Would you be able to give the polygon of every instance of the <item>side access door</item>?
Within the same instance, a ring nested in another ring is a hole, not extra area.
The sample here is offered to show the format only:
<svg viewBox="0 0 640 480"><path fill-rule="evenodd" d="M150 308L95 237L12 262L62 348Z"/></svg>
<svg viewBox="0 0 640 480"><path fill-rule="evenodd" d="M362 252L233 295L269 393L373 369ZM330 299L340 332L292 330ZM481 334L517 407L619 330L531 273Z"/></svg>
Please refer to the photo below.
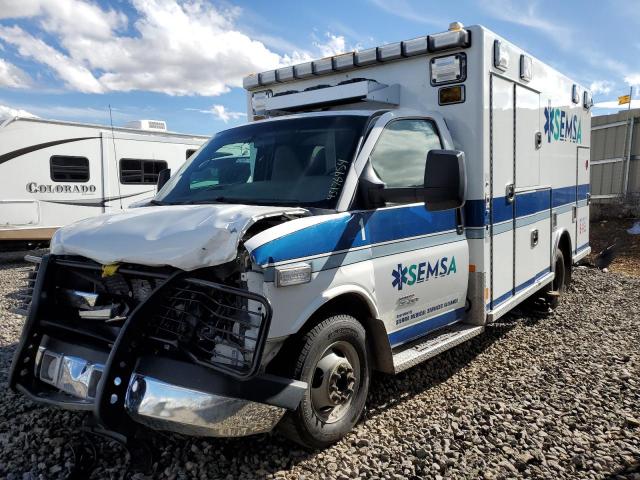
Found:
<svg viewBox="0 0 640 480"><path fill-rule="evenodd" d="M434 330L459 321L464 313L468 275L468 245L462 229L458 229L456 210L432 212L426 210L423 202L406 204L388 204L384 207L363 213L371 243L375 290L379 310L386 327L392 348L410 341ZM425 117L393 118L384 125L369 156L369 161L378 178L389 188L414 188L423 186L426 158L429 150L451 148L450 141L444 142L440 132L446 132L445 122Z"/></svg>
<svg viewBox="0 0 640 480"><path fill-rule="evenodd" d="M589 166L590 158L590 147L577 146L576 185L576 203L573 216L576 231L575 236L576 238L573 255L577 254L589 246L589 218L590 174Z"/></svg>

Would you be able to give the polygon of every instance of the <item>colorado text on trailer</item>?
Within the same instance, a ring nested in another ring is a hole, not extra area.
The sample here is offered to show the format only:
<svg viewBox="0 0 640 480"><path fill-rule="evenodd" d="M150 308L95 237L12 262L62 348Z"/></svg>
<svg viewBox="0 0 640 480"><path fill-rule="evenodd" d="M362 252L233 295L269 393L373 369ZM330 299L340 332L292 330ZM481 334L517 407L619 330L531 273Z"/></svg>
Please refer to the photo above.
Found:
<svg viewBox="0 0 640 480"><path fill-rule="evenodd" d="M0 199L0 248L39 242L48 241L57 228L81 219L125 208L131 203L154 195L158 172L166 168L177 168L204 143L207 137L169 132L164 121L145 120L130 122L123 128L40 119L16 117L0 120L0 182L2 193Z"/></svg>
<svg viewBox="0 0 640 480"><path fill-rule="evenodd" d="M89 410L104 428L131 436L138 424L195 435L238 436L279 428L291 438L307 446L322 447L338 440L355 425L364 407L372 369L394 374L482 333L487 325L529 296L538 295L554 306L571 277L571 265L588 253L590 94L583 88L488 29L454 24L445 32L257 74L246 78L250 123L219 133L167 181L147 207L98 217L60 229L52 240L51 253L39 262L27 320L10 379L11 386L38 401ZM69 374L79 368L88 373L81 378Z"/></svg>

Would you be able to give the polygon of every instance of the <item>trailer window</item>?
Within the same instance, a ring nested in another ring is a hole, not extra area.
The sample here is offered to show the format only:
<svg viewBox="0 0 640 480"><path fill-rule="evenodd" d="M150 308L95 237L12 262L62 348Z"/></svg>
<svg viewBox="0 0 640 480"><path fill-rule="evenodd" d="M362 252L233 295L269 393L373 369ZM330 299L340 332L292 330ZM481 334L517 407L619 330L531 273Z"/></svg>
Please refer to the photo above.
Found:
<svg viewBox="0 0 640 480"><path fill-rule="evenodd" d="M401 119L389 123L382 132L370 157L373 169L381 180L390 188L403 187L421 187L424 183L424 173L427 154L431 149L442 149L441 141L435 125L432 121L423 119Z"/></svg>
<svg viewBox="0 0 640 480"><path fill-rule="evenodd" d="M123 184L156 184L160 172L168 167L167 161L155 160L133 159L121 159L119 164L120 170L120 182Z"/></svg>
<svg viewBox="0 0 640 480"><path fill-rule="evenodd" d="M86 157L66 156L52 156L50 159L50 176L53 182L88 182L90 177L89 166L89 161Z"/></svg>

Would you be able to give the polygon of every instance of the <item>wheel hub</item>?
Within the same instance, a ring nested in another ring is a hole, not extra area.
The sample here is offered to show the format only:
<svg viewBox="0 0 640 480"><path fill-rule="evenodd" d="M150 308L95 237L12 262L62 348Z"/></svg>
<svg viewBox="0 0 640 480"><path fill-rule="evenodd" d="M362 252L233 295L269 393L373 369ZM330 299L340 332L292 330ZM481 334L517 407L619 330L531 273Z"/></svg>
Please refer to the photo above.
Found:
<svg viewBox="0 0 640 480"><path fill-rule="evenodd" d="M328 399L335 405L340 405L348 401L353 393L354 390L355 380L354 370L349 362L344 359L338 363L330 374L328 385Z"/></svg>
<svg viewBox="0 0 640 480"><path fill-rule="evenodd" d="M358 389L359 383L357 373L359 369L359 360L354 348L345 342L336 342L325 350L316 366L310 388L310 392L312 405L318 416L328 423L338 421L347 412Z"/></svg>

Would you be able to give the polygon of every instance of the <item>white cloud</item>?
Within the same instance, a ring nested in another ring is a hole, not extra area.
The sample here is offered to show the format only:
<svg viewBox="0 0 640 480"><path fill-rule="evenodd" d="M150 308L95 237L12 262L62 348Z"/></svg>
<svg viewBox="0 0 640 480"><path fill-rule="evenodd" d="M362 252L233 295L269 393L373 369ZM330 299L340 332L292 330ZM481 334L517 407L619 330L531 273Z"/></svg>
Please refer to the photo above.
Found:
<svg viewBox="0 0 640 480"><path fill-rule="evenodd" d="M240 30L237 25L242 23L243 11L225 3L215 5L206 0L130 0L136 14L129 19L121 12L101 6L96 0L0 0L2 4L9 2L8 8L1 7L0 18L6 19L31 17L40 30L28 32L17 26L0 25L0 41L15 47L19 54L47 66L70 89L87 93L141 90L176 95L200 95L215 96L228 92L230 88L241 86L243 77L248 74L311 60L316 55L287 43L286 54L274 52L262 42ZM344 36L327 33L325 41L314 42L314 49L324 56L342 52L353 47L347 44ZM286 45L274 37L262 37L266 43L281 49Z"/></svg>
<svg viewBox="0 0 640 480"><path fill-rule="evenodd" d="M612 82L604 80L599 80L591 83L589 89L593 95L600 94L609 94L611 91L614 85Z"/></svg>
<svg viewBox="0 0 640 480"><path fill-rule="evenodd" d="M2 11L0 11L0 19L32 17L39 17L41 27L50 32L61 33L67 35L85 36L108 39L113 29L126 25L127 19L124 14L111 10L104 10L90 1L74 0L3 0Z"/></svg>
<svg viewBox="0 0 640 480"><path fill-rule="evenodd" d="M228 123L231 120L235 120L240 119L246 117L246 113L242 112L230 111L223 105L215 104L209 109L205 110L191 109L186 110L190 110L213 115L215 119L216 118L223 121L224 123Z"/></svg>
<svg viewBox="0 0 640 480"><path fill-rule="evenodd" d="M2 0L2 9L0 9L0 19L13 18L30 17L41 13L41 0Z"/></svg>
<svg viewBox="0 0 640 480"><path fill-rule="evenodd" d="M624 80L628 85L636 87L640 86L640 73L631 73L633 74L629 74L624 77Z"/></svg>
<svg viewBox="0 0 640 480"><path fill-rule="evenodd" d="M107 105L103 108L45 104L39 102L37 103L29 103L15 104L11 107L4 107L19 113L19 116L29 116L50 119L78 121L108 125L110 120L109 111ZM140 108L127 107L121 108L112 108L112 117L115 125L121 125L128 121L140 118L141 114ZM0 105L6 105L10 103L7 99L0 98Z"/></svg>
<svg viewBox="0 0 640 480"><path fill-rule="evenodd" d="M261 42L254 40L234 27L237 19L241 16L241 9L217 7L202 0L131 0L138 16L133 25L135 35L118 34L118 28L126 24L127 19L120 13L103 9L96 4L84 2L81 7L77 0L42 0L37 11L42 28L55 37L68 54L63 53L17 27L1 27L0 39L18 47L20 53L50 67L70 88L85 92L145 90L175 95L218 95L226 92L232 87L239 87L245 74L265 70L306 58L305 54L280 55L270 50Z"/></svg>
<svg viewBox="0 0 640 480"><path fill-rule="evenodd" d="M15 108L3 105L0 104L0 119L5 118L18 117L16 116L22 117L37 118L37 116L25 110L19 108Z"/></svg>
<svg viewBox="0 0 640 480"><path fill-rule="evenodd" d="M16 66L0 58L0 87L19 88L27 88L32 82L28 74Z"/></svg>
<svg viewBox="0 0 640 480"><path fill-rule="evenodd" d="M629 108L629 104L619 105L617 100L610 100L612 101L607 101L595 103L594 106L596 108L606 109L625 110ZM631 108L640 108L640 99L631 99Z"/></svg>
<svg viewBox="0 0 640 480"><path fill-rule="evenodd" d="M354 48L347 49L345 39L345 37L341 35L338 36L326 31L327 42L313 42L314 46L320 51L322 57L326 57L344 53L349 50L353 50Z"/></svg>
<svg viewBox="0 0 640 480"><path fill-rule="evenodd" d="M0 26L0 39L17 47L20 54L24 57L31 58L38 62L46 65L52 69L63 80L67 86L81 92L90 93L100 93L105 90L89 70L80 63L58 51L41 40L24 31L19 26L9 27Z"/></svg>

